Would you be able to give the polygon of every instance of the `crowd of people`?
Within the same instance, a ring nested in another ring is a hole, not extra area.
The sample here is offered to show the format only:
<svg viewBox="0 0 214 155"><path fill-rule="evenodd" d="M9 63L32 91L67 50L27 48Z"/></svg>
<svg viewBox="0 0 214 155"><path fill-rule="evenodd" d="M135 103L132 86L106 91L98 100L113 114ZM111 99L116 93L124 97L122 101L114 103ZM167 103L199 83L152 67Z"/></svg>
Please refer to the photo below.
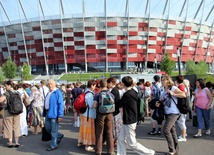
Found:
<svg viewBox="0 0 214 155"><path fill-rule="evenodd" d="M10 92L19 92L23 106L23 112L17 115L9 114L7 106L0 111L0 132L4 138L8 139L7 148L20 147L19 136L28 136L28 128L33 126L33 134L38 135L38 127L46 129L51 135L51 143L47 151L51 151L57 149L59 144L64 136L58 130L59 124L62 120L63 116L72 111L74 116L73 127L79 127L79 134L77 144L78 147L84 146L86 151L93 151L97 155L102 155L103 144L106 142L108 155L125 155L127 145L138 154L154 155L155 151L144 146L137 142L136 137L136 128L140 123L138 119L139 111L138 103L139 98L143 100L145 105L145 117L150 117L152 129L148 134L154 136L164 134L168 145L168 154L171 155L179 154L179 142L183 142L187 141L187 130L186 123L187 115L191 120L194 111L197 116L197 131L194 137L198 138L202 136L202 128L206 129L205 135L211 134L210 125L210 107L213 101L213 84L210 82L205 83L203 79L196 80L195 88L193 88L191 83L181 75L177 76L175 81L168 75L159 76L155 74L153 82L145 81L145 84L141 81L134 81L131 76L124 76L120 82L115 78L111 77L107 79L95 80L89 80L86 85L79 82L68 84L57 85L55 81L51 79L46 83L45 79L38 84L32 86L28 84L20 83L16 85L10 80L0 87L1 96L0 103L8 102L10 98ZM104 114L99 111L101 92L109 92L114 99L115 108L114 112ZM85 93L85 102L88 107L84 113L79 113L73 108L73 104L76 98L83 93ZM188 98L190 109L188 114L184 114L180 112L177 106L179 98ZM178 137L175 125L178 124L180 131ZM151 101L155 101L152 108ZM24 101L29 100L29 105ZM14 135L12 134L14 129Z"/></svg>

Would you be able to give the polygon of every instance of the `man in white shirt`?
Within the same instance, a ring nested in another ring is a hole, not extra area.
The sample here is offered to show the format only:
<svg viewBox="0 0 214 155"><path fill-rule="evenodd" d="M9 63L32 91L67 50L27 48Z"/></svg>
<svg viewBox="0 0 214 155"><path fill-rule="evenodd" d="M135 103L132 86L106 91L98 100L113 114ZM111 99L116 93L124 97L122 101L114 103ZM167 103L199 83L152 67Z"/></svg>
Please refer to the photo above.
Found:
<svg viewBox="0 0 214 155"><path fill-rule="evenodd" d="M39 92L40 91L43 95L44 97L44 99L49 91L49 89L46 85L46 81L44 80L42 80L40 81L41 85Z"/></svg>

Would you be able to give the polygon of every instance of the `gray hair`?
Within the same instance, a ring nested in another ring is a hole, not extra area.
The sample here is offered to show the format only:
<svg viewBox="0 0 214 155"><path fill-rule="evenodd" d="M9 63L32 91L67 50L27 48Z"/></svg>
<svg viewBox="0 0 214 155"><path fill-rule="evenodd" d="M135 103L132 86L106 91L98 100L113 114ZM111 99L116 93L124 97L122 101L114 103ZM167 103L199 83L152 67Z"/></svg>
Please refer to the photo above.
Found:
<svg viewBox="0 0 214 155"><path fill-rule="evenodd" d="M36 86L33 86L31 89L31 91L37 91L38 90Z"/></svg>

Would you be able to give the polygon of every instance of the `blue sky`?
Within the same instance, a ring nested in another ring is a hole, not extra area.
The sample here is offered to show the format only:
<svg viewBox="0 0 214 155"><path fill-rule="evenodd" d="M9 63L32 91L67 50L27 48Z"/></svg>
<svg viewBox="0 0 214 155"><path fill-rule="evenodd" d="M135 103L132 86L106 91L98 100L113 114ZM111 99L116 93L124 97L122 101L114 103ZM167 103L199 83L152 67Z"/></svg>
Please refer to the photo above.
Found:
<svg viewBox="0 0 214 155"><path fill-rule="evenodd" d="M20 20L20 16L24 20L24 15L18 2L18 0L0 0L2 3L11 21ZM62 0L65 14L66 15L78 14L82 12L82 0ZM39 16L38 5L38 0L20 0L26 13L27 18L31 21L30 18L34 18ZM51 16L60 14L59 4L59 0L41 0L42 5L44 10L45 16ZM86 13L90 13L94 14L103 13L104 11L104 0L85 0L85 9ZM129 0L129 10L130 14L139 16L144 16L145 9L147 0ZM107 0L107 12L110 13L121 14L125 12L126 0ZM178 19L178 16L182 7L184 0L169 0L169 4L166 9L165 15L168 15L169 10L170 17L174 19L174 18ZM161 17L164 7L166 0L150 0L150 11L152 17ZM203 5L196 18L196 21L200 21L201 17L204 21L214 4L214 0L205 0L204 7L204 13L203 10ZM196 12L201 1L202 0L189 0L188 19L193 19ZM0 7L0 11L1 15L0 23L2 23L2 18L5 23L9 22L8 21L3 11L2 7ZM214 18L214 9L209 18L208 23L212 23ZM186 6L181 17L185 17L186 13ZM203 11L203 16L201 15ZM40 14L41 16L41 9Z"/></svg>

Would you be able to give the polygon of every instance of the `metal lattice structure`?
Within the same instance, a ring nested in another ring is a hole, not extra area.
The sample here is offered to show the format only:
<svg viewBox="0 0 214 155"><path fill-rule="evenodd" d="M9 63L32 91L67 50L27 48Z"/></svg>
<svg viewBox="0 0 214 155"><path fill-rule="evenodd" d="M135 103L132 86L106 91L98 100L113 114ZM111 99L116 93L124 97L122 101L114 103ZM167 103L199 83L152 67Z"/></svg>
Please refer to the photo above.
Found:
<svg viewBox="0 0 214 155"><path fill-rule="evenodd" d="M28 19L22 4L22 0L17 0L20 7L20 12L23 12L25 19L21 20L17 23L13 23L7 13L2 1L0 1L1 7L7 18L8 22L7 26L3 21L0 27L0 54L1 64L5 62L9 56L15 61L18 66L25 62L30 65L46 71L48 73L50 69L59 70L58 64L62 65L66 72L72 69L72 65L81 64L85 67L85 71L88 72L88 66L101 65L105 65L105 71L109 71L113 64L117 64L123 70L127 70L130 63L133 63L139 67L146 66L148 62L160 62L166 52L169 53L170 57L177 61L177 48L179 48L181 53L181 61L185 62L190 59L196 62L203 60L210 64L214 64L214 35L213 22L206 25L206 21L210 18L210 14L214 11L212 6L204 21L196 22L193 20L198 16L198 12L203 8L205 1L201 0L199 4L196 12L192 20L180 19L179 18L183 13L189 13L183 11L188 5L188 0L184 0L184 2L180 9L178 19L173 19L169 16L165 16L170 0L166 0L162 14L162 18L154 18L150 16L150 6L151 0L147 0L145 7L145 16L131 16L129 12L129 0L126 0L125 15L121 16L108 15L106 7L107 0L104 0L104 15L97 16L86 15L84 1L82 0L82 14L68 17L64 15L63 0L59 0L60 16L49 19L45 16L42 5L40 0L38 0L39 19L34 21ZM203 10L201 15L203 17Z"/></svg>

